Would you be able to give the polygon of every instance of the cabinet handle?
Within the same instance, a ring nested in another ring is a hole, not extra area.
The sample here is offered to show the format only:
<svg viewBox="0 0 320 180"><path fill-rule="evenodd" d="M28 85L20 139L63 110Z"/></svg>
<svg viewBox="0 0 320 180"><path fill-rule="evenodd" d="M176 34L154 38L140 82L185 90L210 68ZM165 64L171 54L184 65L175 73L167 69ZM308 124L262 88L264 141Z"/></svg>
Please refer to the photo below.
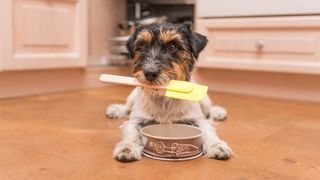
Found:
<svg viewBox="0 0 320 180"><path fill-rule="evenodd" d="M263 41L259 40L255 42L255 46L257 50L262 50L265 45Z"/></svg>

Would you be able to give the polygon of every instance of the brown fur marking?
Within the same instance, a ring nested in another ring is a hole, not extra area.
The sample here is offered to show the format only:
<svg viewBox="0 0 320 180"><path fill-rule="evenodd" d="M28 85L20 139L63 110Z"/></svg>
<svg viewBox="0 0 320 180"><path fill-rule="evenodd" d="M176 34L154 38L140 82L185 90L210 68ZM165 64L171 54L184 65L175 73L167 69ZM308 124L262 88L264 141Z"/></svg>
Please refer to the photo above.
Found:
<svg viewBox="0 0 320 180"><path fill-rule="evenodd" d="M172 63L172 64L175 71L176 77L177 79L175 80L186 80L185 72L184 71L183 67L179 64L175 62Z"/></svg>
<svg viewBox="0 0 320 180"><path fill-rule="evenodd" d="M175 39L181 39L181 37L179 33L175 30L162 30L160 31L160 35L159 37L162 42L167 43Z"/></svg>
<svg viewBox="0 0 320 180"><path fill-rule="evenodd" d="M134 58L134 63L137 64L141 61L141 52L137 50L137 51L134 52L134 57L133 60Z"/></svg>
<svg viewBox="0 0 320 180"><path fill-rule="evenodd" d="M152 37L153 37L152 33L146 30L145 30L141 32L140 32L137 37L137 39L142 39L147 42L150 43L152 41Z"/></svg>

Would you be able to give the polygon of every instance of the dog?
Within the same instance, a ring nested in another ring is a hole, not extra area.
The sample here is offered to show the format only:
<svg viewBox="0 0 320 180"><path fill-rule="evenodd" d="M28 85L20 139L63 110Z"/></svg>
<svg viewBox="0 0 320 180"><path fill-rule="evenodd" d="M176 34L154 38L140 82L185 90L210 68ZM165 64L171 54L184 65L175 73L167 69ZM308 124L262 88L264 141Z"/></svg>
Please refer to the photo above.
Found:
<svg viewBox="0 0 320 180"><path fill-rule="evenodd" d="M163 91L137 87L131 93L127 99L126 104L111 104L106 111L106 115L110 118L120 118L128 116L129 120L122 125L122 139L115 147L113 153L114 158L120 161L128 162L142 159L142 151L145 144L140 132L140 128L151 124L168 123L180 123L193 125L199 127L203 132L202 141L203 147L203 151L206 157L222 160L229 159L232 154L231 148L222 140L218 136L213 127L213 120L222 120L226 118L227 114L226 110L219 106L214 106L208 96L200 102L181 100L165 97ZM163 86L167 85L170 80L180 80L193 82L191 75L192 70L200 52L204 49L208 41L206 37L191 30L191 23L176 24L168 23L141 26L137 27L134 33L131 35L126 44L130 57L134 59L133 75L139 82L150 85L159 85Z"/></svg>

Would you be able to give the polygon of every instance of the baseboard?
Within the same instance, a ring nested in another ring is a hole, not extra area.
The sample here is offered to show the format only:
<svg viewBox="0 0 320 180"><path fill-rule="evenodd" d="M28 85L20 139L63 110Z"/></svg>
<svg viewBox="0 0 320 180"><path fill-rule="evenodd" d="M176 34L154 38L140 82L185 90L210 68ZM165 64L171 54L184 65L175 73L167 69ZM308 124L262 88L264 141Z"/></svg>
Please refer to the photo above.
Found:
<svg viewBox="0 0 320 180"><path fill-rule="evenodd" d="M44 70L20 71L0 72L0 99L43 94L60 92L73 90L90 88L106 86L106 84L99 82L99 75L103 73L107 73L123 75L128 75L131 71L129 67L92 67L90 68L66 69Z"/></svg>
<svg viewBox="0 0 320 180"><path fill-rule="evenodd" d="M194 78L200 83L207 84L210 90L241 94L257 96L270 97L284 99L296 100L311 101L315 101L320 102L320 75L307 75L301 74L279 73L262 72L254 71L227 70L207 68L197 68L194 73Z"/></svg>
<svg viewBox="0 0 320 180"><path fill-rule="evenodd" d="M208 68L197 68L194 72L194 77L198 82L209 86L209 90L257 96L270 97L284 99L312 101L320 102L320 76L314 75L291 74L277 73L272 73L252 71L225 70ZM103 73L107 73L123 75L129 75L131 71L129 67L90 67L92 68L76 69L39 70L31 71L0 72L0 99L43 94L98 87L107 86L107 84L99 82L99 75Z"/></svg>

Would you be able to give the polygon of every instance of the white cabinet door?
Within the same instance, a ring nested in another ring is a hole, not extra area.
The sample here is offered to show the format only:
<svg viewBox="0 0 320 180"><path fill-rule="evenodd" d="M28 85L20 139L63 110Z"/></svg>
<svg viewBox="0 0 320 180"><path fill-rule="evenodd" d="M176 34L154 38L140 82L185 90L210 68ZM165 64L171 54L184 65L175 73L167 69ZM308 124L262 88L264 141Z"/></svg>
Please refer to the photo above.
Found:
<svg viewBox="0 0 320 180"><path fill-rule="evenodd" d="M3 65L5 70L26 69L54 68L61 67L82 67L86 65L87 47L87 0L2 0L3 6L0 7L5 17L4 20L5 27L4 31L5 39L5 60Z"/></svg>
<svg viewBox="0 0 320 180"><path fill-rule="evenodd" d="M197 19L197 30L208 37L209 41L207 46L200 56L197 66L208 68L208 67L226 69L251 70L262 71L296 73L311 74L320 74L320 16L292 16L288 17L240 18L227 18Z"/></svg>
<svg viewBox="0 0 320 180"><path fill-rule="evenodd" d="M320 0L197 0L197 11L199 17L225 17L248 16L258 16L281 15L289 15L312 14L320 14Z"/></svg>

